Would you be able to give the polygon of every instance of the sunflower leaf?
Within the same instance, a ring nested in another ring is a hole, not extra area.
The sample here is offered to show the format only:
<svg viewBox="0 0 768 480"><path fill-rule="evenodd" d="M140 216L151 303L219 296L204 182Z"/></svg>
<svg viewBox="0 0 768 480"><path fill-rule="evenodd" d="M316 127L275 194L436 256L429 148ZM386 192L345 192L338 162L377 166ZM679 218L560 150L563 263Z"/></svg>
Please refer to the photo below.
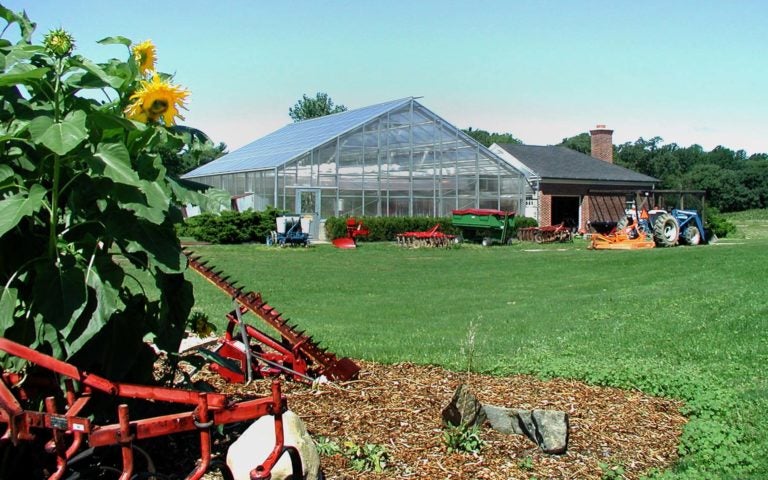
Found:
<svg viewBox="0 0 768 480"><path fill-rule="evenodd" d="M100 143L97 147L97 152L89 162L92 170L109 178L114 182L138 187L141 182L136 172L132 169L129 152L123 143ZM96 159L100 160L100 162L92 161Z"/></svg>
<svg viewBox="0 0 768 480"><path fill-rule="evenodd" d="M79 57L77 64L82 68L102 81L107 85L115 89L119 89L124 83L124 79L118 76L110 75L100 67L100 66L85 58Z"/></svg>
<svg viewBox="0 0 768 480"><path fill-rule="evenodd" d="M104 45L117 44L124 45L128 47L132 44L131 40L125 37L121 36L110 36L97 41L97 43Z"/></svg>
<svg viewBox="0 0 768 480"><path fill-rule="evenodd" d="M18 65L9 71L8 73L0 74L0 87L11 86L25 83L31 80L39 80L44 77L49 70L48 68L35 68L28 65Z"/></svg>
<svg viewBox="0 0 768 480"><path fill-rule="evenodd" d="M88 132L85 124L86 118L85 112L78 110L70 114L61 122L55 122L46 129L37 139L37 143L41 143L55 153L62 156L71 151L87 138Z"/></svg>
<svg viewBox="0 0 768 480"><path fill-rule="evenodd" d="M19 193L0 200L0 236L14 228L23 217L31 215L39 210L43 205L43 201L47 191L44 187L34 183L27 194Z"/></svg>

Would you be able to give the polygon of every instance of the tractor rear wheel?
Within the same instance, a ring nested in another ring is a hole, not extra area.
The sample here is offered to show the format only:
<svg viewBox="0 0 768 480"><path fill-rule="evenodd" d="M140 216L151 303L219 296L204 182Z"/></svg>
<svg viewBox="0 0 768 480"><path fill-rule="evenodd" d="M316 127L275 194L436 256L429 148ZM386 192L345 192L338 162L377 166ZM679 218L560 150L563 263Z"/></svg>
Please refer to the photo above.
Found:
<svg viewBox="0 0 768 480"><path fill-rule="evenodd" d="M686 244L694 246L700 244L701 240L701 233L696 225L688 225L683 231L681 237Z"/></svg>
<svg viewBox="0 0 768 480"><path fill-rule="evenodd" d="M662 213L655 218L653 224L653 232L654 240L657 246L666 247L673 246L677 243L679 235L679 226L675 218L668 213Z"/></svg>

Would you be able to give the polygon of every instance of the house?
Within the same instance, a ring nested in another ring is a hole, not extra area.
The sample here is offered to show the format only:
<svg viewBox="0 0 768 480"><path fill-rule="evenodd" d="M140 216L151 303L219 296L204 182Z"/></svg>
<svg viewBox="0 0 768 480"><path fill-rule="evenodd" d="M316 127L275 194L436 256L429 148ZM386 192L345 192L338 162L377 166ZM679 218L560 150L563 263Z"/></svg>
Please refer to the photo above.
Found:
<svg viewBox="0 0 768 480"><path fill-rule="evenodd" d="M560 146L539 146L508 144L492 144L489 150L523 173L532 190L527 194L525 208L520 213L538 220L540 226L564 224L572 228L588 231L590 222L614 222L624 215L627 194L639 190L651 190L659 180L613 164L612 131L603 125L599 125L591 131L591 156Z"/></svg>

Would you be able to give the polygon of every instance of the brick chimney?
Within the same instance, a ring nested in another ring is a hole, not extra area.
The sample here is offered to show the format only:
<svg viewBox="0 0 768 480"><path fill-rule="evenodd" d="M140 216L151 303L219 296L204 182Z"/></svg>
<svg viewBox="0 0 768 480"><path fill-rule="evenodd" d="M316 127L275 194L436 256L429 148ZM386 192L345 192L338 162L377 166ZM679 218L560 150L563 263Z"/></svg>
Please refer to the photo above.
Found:
<svg viewBox="0 0 768 480"><path fill-rule="evenodd" d="M605 125L597 125L595 129L590 130L591 140L591 156L609 163L613 163L613 151L612 136L613 130L607 129Z"/></svg>

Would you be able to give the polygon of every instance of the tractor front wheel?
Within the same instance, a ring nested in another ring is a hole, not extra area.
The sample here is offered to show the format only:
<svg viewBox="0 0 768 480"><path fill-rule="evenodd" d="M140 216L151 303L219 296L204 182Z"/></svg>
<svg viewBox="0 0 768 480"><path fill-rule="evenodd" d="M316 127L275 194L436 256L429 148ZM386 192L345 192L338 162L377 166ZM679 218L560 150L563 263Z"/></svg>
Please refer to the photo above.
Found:
<svg viewBox="0 0 768 480"><path fill-rule="evenodd" d="M657 246L666 247L673 246L677 243L679 235L679 226L675 218L671 215L667 213L662 213L656 217L653 223L653 234L655 242Z"/></svg>
<svg viewBox="0 0 768 480"><path fill-rule="evenodd" d="M701 233L696 225L689 225L683 230L682 234L682 238L685 243L693 246L701 244Z"/></svg>

